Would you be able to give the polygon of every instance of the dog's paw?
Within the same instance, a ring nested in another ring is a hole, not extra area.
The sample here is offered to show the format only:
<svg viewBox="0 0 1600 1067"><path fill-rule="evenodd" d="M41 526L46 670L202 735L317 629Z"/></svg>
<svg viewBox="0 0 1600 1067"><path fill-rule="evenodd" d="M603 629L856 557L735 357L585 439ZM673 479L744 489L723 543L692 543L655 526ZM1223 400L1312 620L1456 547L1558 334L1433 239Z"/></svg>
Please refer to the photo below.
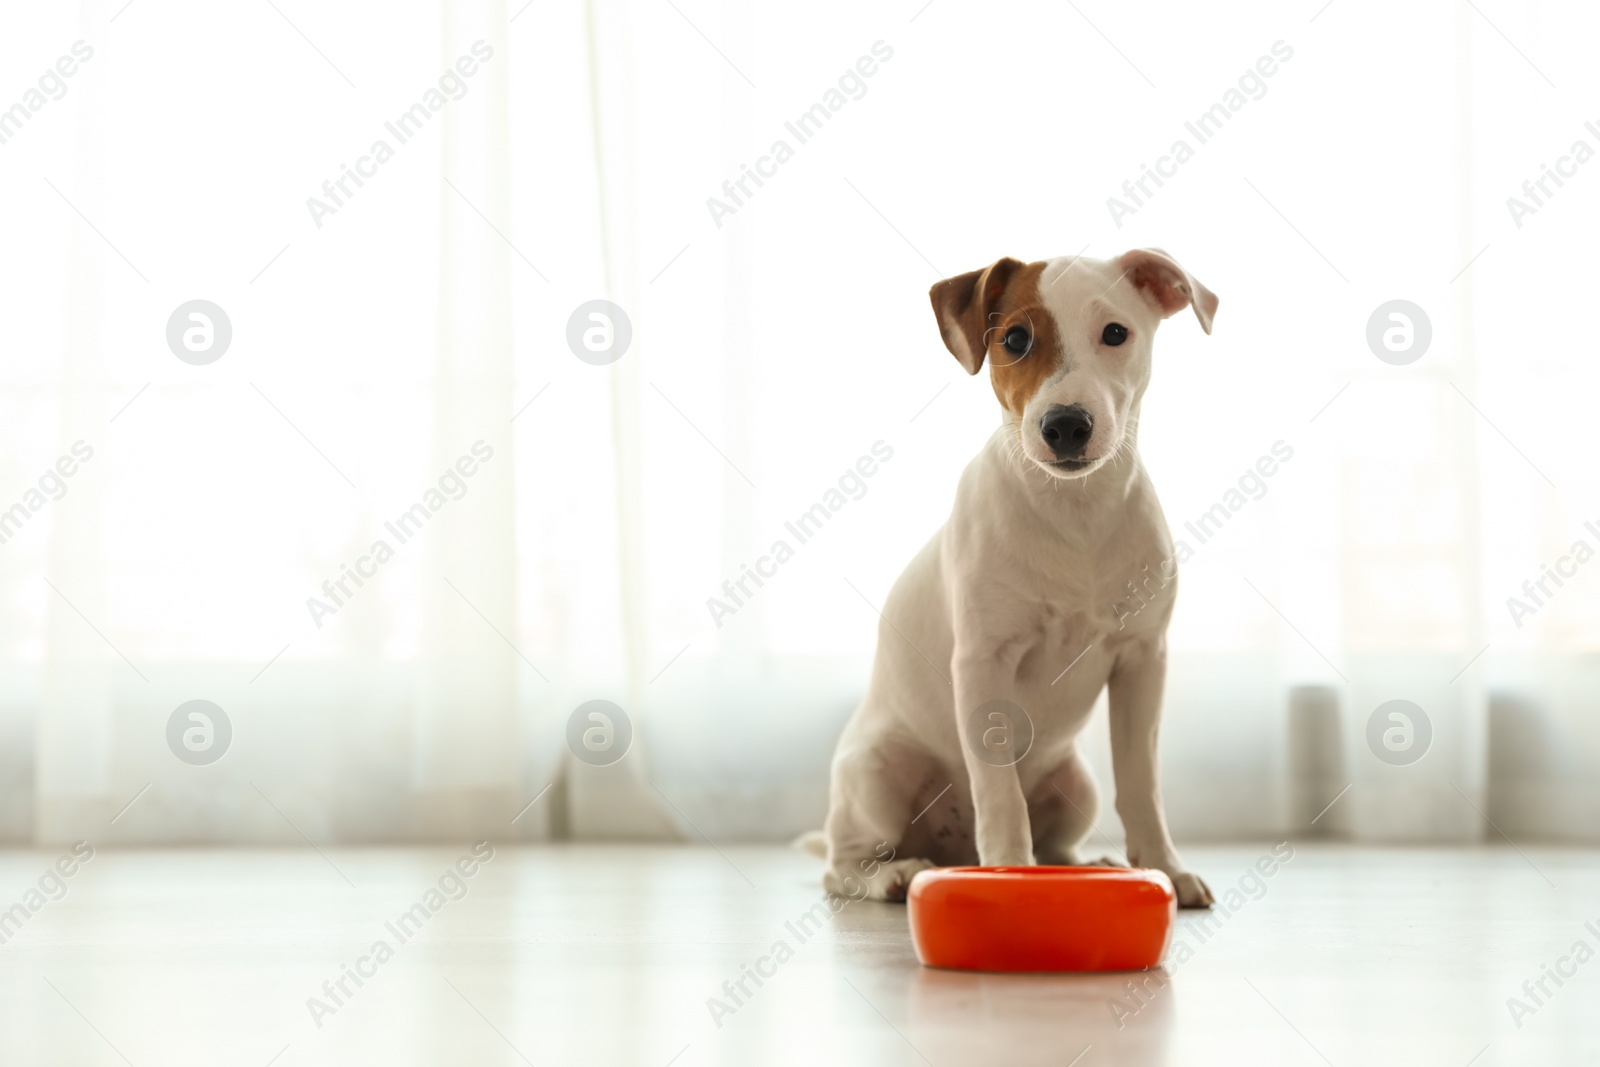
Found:
<svg viewBox="0 0 1600 1067"><path fill-rule="evenodd" d="M872 876L853 870L847 864L842 871L833 868L824 873L823 886L828 893L858 901L871 899L897 902L905 899L912 879L919 871L935 868L935 864L928 860L919 858L905 858L875 864Z"/></svg>
<svg viewBox="0 0 1600 1067"><path fill-rule="evenodd" d="M1185 871L1168 874L1177 895L1179 906L1185 908L1210 908L1214 902L1214 896L1204 881L1198 875Z"/></svg>
<svg viewBox="0 0 1600 1067"><path fill-rule="evenodd" d="M1128 868L1129 864L1124 860L1118 857L1110 855L1104 855L1097 858L1082 861L1079 865L1086 866Z"/></svg>
<svg viewBox="0 0 1600 1067"><path fill-rule="evenodd" d="M904 901L913 877L921 871L936 868L935 864L924 858L906 858L884 863L868 882L868 898L896 902Z"/></svg>

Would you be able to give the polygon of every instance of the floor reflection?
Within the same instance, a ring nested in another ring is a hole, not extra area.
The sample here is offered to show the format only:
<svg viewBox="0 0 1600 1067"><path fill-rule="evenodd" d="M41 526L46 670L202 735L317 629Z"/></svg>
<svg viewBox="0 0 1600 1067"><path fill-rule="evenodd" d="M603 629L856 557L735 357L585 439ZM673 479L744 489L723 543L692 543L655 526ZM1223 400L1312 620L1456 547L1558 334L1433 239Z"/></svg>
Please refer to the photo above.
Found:
<svg viewBox="0 0 1600 1067"><path fill-rule="evenodd" d="M1175 1015L1176 985L1164 969L1130 973L1023 975L973 973L920 968L910 974L908 994L910 1029L918 1035L937 1036L930 1050L938 1062L992 1062L1068 1064L1092 1046L1095 1064L1165 1064Z"/></svg>

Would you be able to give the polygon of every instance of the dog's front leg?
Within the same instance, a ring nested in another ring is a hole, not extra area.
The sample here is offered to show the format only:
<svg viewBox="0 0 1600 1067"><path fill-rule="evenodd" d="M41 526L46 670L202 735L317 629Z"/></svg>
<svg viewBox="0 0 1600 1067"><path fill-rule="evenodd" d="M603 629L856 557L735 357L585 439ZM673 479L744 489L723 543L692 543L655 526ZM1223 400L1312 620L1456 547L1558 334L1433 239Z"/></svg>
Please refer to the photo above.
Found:
<svg viewBox="0 0 1600 1067"><path fill-rule="evenodd" d="M956 727L961 743L963 762L970 781L975 817L974 835L981 864L988 866L1030 866L1035 864L1027 805L1013 758L1007 752L1004 733L1015 738L1018 727L1014 713L1015 664L1004 663L995 653L956 654L952 662L955 693ZM983 735L989 731L993 744L985 745ZM1004 719L988 720L995 714Z"/></svg>
<svg viewBox="0 0 1600 1067"><path fill-rule="evenodd" d="M1168 833L1160 787L1157 748L1166 666L1166 653L1164 635L1128 645L1119 653L1109 681L1109 719L1116 793L1116 808L1124 826L1128 859L1132 865L1160 869L1172 879L1181 907L1207 907L1214 901L1210 890L1198 876L1185 870Z"/></svg>

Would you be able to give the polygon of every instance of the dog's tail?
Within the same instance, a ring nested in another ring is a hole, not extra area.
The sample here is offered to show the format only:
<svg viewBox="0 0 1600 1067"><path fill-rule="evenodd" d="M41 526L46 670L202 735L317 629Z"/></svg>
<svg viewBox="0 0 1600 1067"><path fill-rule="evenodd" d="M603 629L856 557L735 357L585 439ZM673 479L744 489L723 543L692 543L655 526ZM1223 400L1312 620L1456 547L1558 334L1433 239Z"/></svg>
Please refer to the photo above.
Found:
<svg viewBox="0 0 1600 1067"><path fill-rule="evenodd" d="M822 830L813 830L802 833L790 842L791 847L808 853L819 858L825 857L827 850L826 837Z"/></svg>

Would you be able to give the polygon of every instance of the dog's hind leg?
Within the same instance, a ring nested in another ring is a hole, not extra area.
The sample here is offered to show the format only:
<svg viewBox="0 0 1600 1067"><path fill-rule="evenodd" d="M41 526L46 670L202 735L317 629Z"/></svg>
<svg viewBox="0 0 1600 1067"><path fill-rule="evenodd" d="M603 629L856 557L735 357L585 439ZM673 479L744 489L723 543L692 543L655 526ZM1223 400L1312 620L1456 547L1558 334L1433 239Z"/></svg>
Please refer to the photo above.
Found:
<svg viewBox="0 0 1600 1067"><path fill-rule="evenodd" d="M912 815L910 807L929 772L926 761L897 746L859 741L842 744L834 760L830 790L830 806L824 832L827 844L827 863L822 884L829 892L858 899L903 900L913 875L936 865L927 858L898 855Z"/></svg>

